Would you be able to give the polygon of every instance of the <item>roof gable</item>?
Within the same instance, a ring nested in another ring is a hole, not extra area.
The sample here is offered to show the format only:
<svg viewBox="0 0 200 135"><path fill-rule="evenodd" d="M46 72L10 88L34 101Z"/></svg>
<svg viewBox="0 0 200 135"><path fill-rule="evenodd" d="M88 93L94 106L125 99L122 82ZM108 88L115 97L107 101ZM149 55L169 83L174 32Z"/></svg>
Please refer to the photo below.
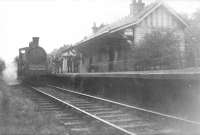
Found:
<svg viewBox="0 0 200 135"><path fill-rule="evenodd" d="M153 3L148 6L143 10L140 12L136 18L138 18L134 21L136 22L130 22L130 24L124 25L126 26L120 28L120 27L113 31L114 32L116 32L127 28L135 25L140 23L146 18L154 12L159 8L162 6L165 7L166 10L170 12L169 13L175 17L186 27L188 27L188 24L184 21L182 17L166 4L162 1L157 2Z"/></svg>
<svg viewBox="0 0 200 135"><path fill-rule="evenodd" d="M186 26L188 26L188 25L178 13L167 5L167 4L161 1L160 3L151 10L145 15L140 19L143 20L145 18L157 9L162 6L166 8L165 9L169 11L169 13L170 13L177 18L180 22Z"/></svg>

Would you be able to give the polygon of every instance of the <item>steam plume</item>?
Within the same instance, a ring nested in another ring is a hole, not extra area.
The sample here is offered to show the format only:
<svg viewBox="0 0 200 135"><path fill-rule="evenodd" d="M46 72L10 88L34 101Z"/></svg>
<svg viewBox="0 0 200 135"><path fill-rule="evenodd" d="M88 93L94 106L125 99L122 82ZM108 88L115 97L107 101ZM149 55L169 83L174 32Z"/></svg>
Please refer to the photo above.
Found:
<svg viewBox="0 0 200 135"><path fill-rule="evenodd" d="M10 62L12 63L6 63L6 68L3 72L3 80L9 85L15 85L19 83L17 80L17 66L15 62Z"/></svg>

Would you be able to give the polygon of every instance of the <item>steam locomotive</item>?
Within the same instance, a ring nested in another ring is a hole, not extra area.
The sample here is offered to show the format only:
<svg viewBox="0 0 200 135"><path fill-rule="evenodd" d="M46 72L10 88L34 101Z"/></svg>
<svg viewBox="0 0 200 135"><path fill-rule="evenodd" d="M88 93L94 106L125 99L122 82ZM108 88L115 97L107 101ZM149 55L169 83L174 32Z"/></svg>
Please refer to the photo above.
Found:
<svg viewBox="0 0 200 135"><path fill-rule="evenodd" d="M33 37L31 42L29 43L29 47L21 48L19 50L18 67L18 78L23 80L24 79L36 78L43 75L47 74L48 70L47 63L47 55L45 51L42 47L39 46L39 37Z"/></svg>

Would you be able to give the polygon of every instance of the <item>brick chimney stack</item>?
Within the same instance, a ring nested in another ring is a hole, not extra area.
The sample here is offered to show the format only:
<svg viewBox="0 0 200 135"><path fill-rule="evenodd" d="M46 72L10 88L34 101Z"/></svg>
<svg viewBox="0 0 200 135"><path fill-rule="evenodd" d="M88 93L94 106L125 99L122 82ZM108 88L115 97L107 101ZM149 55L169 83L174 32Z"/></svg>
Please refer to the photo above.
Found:
<svg viewBox="0 0 200 135"><path fill-rule="evenodd" d="M132 3L130 5L130 15L133 16L140 12L144 7L145 5L142 0L137 0L139 1L133 0L132 1Z"/></svg>

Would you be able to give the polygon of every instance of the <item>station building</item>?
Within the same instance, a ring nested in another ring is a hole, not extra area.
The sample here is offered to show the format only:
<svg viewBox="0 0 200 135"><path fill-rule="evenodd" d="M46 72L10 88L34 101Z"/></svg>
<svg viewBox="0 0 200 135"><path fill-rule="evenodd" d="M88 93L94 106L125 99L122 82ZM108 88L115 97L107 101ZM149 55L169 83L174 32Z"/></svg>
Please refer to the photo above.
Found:
<svg viewBox="0 0 200 135"><path fill-rule="evenodd" d="M157 1L148 5L145 5L142 0L132 0L132 3L130 5L130 15L113 23L106 25L102 25L98 27L94 24L93 29L93 35L86 38L75 45L76 52L79 52L80 61L79 64L79 72L97 72L120 71L130 71L134 70L134 60L129 60L130 53L130 49L133 49L144 37L146 33L150 33L157 29L167 29L173 30L175 34L179 36L181 40L180 44L180 48L183 52L185 48L185 43L184 32L187 27L187 23L182 19L180 15L162 1Z"/></svg>

